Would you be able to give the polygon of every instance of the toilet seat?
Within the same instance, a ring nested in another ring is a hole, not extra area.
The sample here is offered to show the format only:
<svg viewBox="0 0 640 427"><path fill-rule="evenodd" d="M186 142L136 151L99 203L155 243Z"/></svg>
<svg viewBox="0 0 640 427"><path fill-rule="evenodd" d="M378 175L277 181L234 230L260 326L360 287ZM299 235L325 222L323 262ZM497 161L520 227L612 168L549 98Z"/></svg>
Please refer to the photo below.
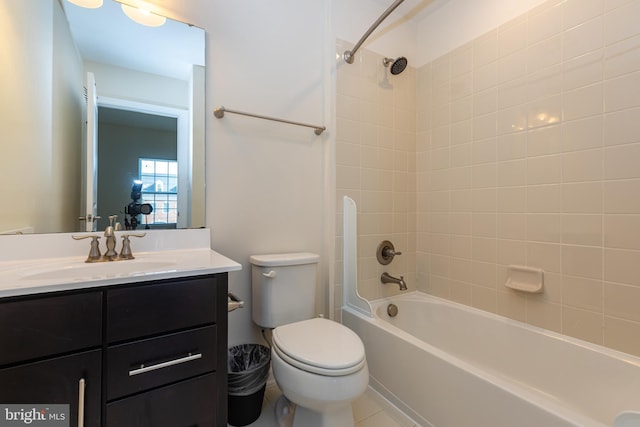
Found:
<svg viewBox="0 0 640 427"><path fill-rule="evenodd" d="M322 318L314 318L277 327L273 332L273 349L285 362L302 370L320 375L331 376L343 376L359 371L366 363L364 347L359 337L350 329L336 322Z"/></svg>

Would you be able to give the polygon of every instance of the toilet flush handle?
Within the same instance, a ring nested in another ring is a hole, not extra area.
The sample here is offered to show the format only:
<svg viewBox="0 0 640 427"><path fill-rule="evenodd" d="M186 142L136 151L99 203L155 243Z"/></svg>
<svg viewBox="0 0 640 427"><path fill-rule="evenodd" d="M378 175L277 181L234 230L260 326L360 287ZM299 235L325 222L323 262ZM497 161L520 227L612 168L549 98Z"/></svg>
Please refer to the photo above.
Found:
<svg viewBox="0 0 640 427"><path fill-rule="evenodd" d="M275 278L277 274L276 273L275 271L271 270L269 272L265 273L263 273L263 276L269 278Z"/></svg>

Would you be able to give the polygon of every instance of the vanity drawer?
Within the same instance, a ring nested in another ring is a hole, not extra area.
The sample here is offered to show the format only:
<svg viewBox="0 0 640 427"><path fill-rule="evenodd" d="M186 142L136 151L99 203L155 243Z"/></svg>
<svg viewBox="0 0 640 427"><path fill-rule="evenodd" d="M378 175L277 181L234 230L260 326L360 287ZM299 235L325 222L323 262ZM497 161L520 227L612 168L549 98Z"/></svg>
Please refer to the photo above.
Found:
<svg viewBox="0 0 640 427"><path fill-rule="evenodd" d="M5 302L0 302L0 365L8 364L92 347L100 345L102 340L102 292L97 292L55 296Z"/></svg>
<svg viewBox="0 0 640 427"><path fill-rule="evenodd" d="M161 283L117 289L107 290L107 326L106 335L109 343L147 336L214 323L216 318L215 306L217 278L212 276L202 278L179 280L168 283Z"/></svg>
<svg viewBox="0 0 640 427"><path fill-rule="evenodd" d="M216 326L210 326L187 331L110 347L107 351L107 401L206 373L216 370Z"/></svg>
<svg viewBox="0 0 640 427"><path fill-rule="evenodd" d="M106 409L106 427L190 427L194 426L203 427L216 427L216 412L217 388L216 374L212 373L165 387L107 404Z"/></svg>

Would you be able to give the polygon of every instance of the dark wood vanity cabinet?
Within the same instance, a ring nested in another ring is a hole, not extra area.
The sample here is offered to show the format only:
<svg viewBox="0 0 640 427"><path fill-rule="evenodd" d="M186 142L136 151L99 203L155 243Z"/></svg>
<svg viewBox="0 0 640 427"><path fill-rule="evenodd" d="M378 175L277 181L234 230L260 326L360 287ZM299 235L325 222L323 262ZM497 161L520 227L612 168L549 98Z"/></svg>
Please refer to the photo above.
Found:
<svg viewBox="0 0 640 427"><path fill-rule="evenodd" d="M43 296L0 299L0 403L60 403L71 404L71 426L77 426L78 406L81 379L84 384L84 425L112 427L156 427L227 426L227 272L213 275L140 283Z"/></svg>

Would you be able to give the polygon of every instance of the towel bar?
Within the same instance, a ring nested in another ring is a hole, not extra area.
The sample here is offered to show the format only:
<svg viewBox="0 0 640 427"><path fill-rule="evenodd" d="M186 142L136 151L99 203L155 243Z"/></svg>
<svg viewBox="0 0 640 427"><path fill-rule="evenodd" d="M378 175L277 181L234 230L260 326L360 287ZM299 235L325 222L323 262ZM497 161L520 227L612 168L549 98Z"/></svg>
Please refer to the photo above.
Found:
<svg viewBox="0 0 640 427"><path fill-rule="evenodd" d="M243 112L235 110L228 109L223 106L214 109L214 116L220 119L224 117L225 112L229 113L242 115L257 118L300 126L313 128L316 135L321 135L326 129L326 127L313 125L292 121L276 118L250 113Z"/></svg>

